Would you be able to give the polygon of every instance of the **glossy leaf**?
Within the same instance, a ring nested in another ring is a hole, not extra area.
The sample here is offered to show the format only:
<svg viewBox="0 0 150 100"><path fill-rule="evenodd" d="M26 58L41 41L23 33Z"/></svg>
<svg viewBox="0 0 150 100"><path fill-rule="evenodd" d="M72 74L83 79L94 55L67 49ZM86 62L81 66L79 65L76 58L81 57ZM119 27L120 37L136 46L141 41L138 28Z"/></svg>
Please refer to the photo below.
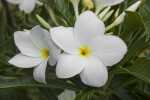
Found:
<svg viewBox="0 0 150 100"><path fill-rule="evenodd" d="M0 99L3 100L32 100L28 98L26 94L22 91L20 91L17 89L0 89Z"/></svg>
<svg viewBox="0 0 150 100"><path fill-rule="evenodd" d="M53 4L54 8L56 12L56 16L57 15L62 18L64 18L64 20L70 25L68 26L73 26L75 21L74 20L74 19L70 11L69 4L69 0L53 0L55 1L51 0L47 0L49 1L49 3ZM49 5L50 7L50 4Z"/></svg>
<svg viewBox="0 0 150 100"><path fill-rule="evenodd" d="M150 64L150 59L143 57L144 58L140 58L135 61L132 65L128 67L122 68L124 70L130 74L134 75L136 77L148 83L150 83L150 73L149 75L150 71L150 66L149 68Z"/></svg>
<svg viewBox="0 0 150 100"><path fill-rule="evenodd" d="M141 28L141 30L146 30L146 28L141 15L139 13L128 11L125 12L126 14L124 22L124 31L121 35L120 37L126 42L129 40L133 33L134 32L139 29ZM140 34L141 32L140 36L143 36L144 35L141 31Z"/></svg>
<svg viewBox="0 0 150 100"><path fill-rule="evenodd" d="M23 87L40 87L55 88L66 89L76 91L80 91L81 88L77 86L66 82L62 80L56 79L58 80L54 79L47 78L47 84L41 84L35 81L34 80L34 79L30 77L26 78L28 77L19 77L21 78L17 77L5 77L1 76L0 79L0 89L6 88L10 88Z"/></svg>

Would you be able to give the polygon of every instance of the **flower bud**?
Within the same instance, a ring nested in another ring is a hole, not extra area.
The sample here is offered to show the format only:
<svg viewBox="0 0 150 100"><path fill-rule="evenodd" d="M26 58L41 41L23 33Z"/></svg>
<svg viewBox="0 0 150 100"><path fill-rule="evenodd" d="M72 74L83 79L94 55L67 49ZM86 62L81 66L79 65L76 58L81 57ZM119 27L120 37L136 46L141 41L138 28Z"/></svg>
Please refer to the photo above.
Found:
<svg viewBox="0 0 150 100"><path fill-rule="evenodd" d="M101 19L108 13L108 12L111 8L111 6L108 7L97 16Z"/></svg>
<svg viewBox="0 0 150 100"><path fill-rule="evenodd" d="M124 20L125 15L126 15L124 11L112 24L107 27L106 27L105 31L108 31L112 28L122 23ZM125 10L136 11L139 6L141 2L141 1L142 0L138 1L132 5L128 8Z"/></svg>
<svg viewBox="0 0 150 100"><path fill-rule="evenodd" d="M110 10L112 11L108 12L102 20L104 22L108 20L112 14L113 14L114 10Z"/></svg>
<svg viewBox="0 0 150 100"><path fill-rule="evenodd" d="M124 21L125 13L124 11L114 22L115 25L119 25L120 24ZM139 6L141 2L142 1L137 1L137 2L125 10L136 11Z"/></svg>
<svg viewBox="0 0 150 100"><path fill-rule="evenodd" d="M77 18L79 13L78 12L78 7L80 0L70 0L70 1L72 4L73 5L76 17Z"/></svg>
<svg viewBox="0 0 150 100"><path fill-rule="evenodd" d="M51 27L44 19L37 14L36 15L36 16L38 20L43 26L44 27L49 30Z"/></svg>

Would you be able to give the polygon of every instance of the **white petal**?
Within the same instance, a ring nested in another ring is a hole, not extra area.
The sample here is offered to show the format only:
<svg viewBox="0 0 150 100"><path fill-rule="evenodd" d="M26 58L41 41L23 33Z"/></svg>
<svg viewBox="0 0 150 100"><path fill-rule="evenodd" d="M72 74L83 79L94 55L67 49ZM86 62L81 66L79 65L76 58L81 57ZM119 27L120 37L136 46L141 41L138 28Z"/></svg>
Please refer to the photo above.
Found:
<svg viewBox="0 0 150 100"><path fill-rule="evenodd" d="M76 95L77 94L73 91L65 90L65 91L61 93L58 97L58 100L74 100Z"/></svg>
<svg viewBox="0 0 150 100"><path fill-rule="evenodd" d="M93 38L99 36L104 35L105 31L105 26L103 22L92 12L91 11L87 11L83 13L78 17L78 18L75 24L74 31L75 40L80 44L84 45L88 45L89 41Z"/></svg>
<svg viewBox="0 0 150 100"><path fill-rule="evenodd" d="M49 48L49 64L52 66L54 66L58 60L59 55L60 57L61 50L51 39L47 39L47 43Z"/></svg>
<svg viewBox="0 0 150 100"><path fill-rule="evenodd" d="M82 72L81 71L80 75L82 82L90 86L96 87L100 87L105 85L106 82L108 77L108 73L107 69L100 60L97 56L91 56L87 59L86 60L86 65Z"/></svg>
<svg viewBox="0 0 150 100"><path fill-rule="evenodd" d="M19 5L19 9L25 11L25 13L30 13L32 10L33 12L33 10L35 6L35 0L23 0L23 2Z"/></svg>
<svg viewBox="0 0 150 100"><path fill-rule="evenodd" d="M36 0L36 4L40 5L41 7L43 4L43 3L37 0Z"/></svg>
<svg viewBox="0 0 150 100"><path fill-rule="evenodd" d="M34 68L33 75L34 79L39 82L42 83L46 83L46 81L45 76L47 63L48 59L45 60L40 64Z"/></svg>
<svg viewBox="0 0 150 100"><path fill-rule="evenodd" d="M136 11L139 6L141 2L141 0L138 1L132 5L128 8L127 9L127 10Z"/></svg>
<svg viewBox="0 0 150 100"><path fill-rule="evenodd" d="M22 3L23 0L6 0L9 2L13 4L18 4Z"/></svg>
<svg viewBox="0 0 150 100"><path fill-rule="evenodd" d="M95 2L96 10L96 14L97 14L104 8L108 6L110 6L118 4L124 1L125 0L92 0Z"/></svg>
<svg viewBox="0 0 150 100"><path fill-rule="evenodd" d="M31 57L20 54L17 54L16 56L9 60L9 63L15 66L22 68L30 68L35 66L39 64L44 60L40 58L42 57Z"/></svg>
<svg viewBox="0 0 150 100"><path fill-rule="evenodd" d="M78 54L78 48L75 41L74 42L73 32L73 28L69 27L70 28L66 28L61 26L62 27L58 27L52 28L50 30L51 36L54 42L62 49L66 52L72 54Z"/></svg>
<svg viewBox="0 0 150 100"><path fill-rule="evenodd" d="M92 40L90 45L92 49L92 53L99 56L101 60L104 64L106 66L110 66L115 64L119 62L124 56L127 51L127 47L123 40L122 41L119 37L111 35L105 35L105 36L93 39L93 42Z"/></svg>
<svg viewBox="0 0 150 100"><path fill-rule="evenodd" d="M30 32L18 31L14 33L14 37L15 43L21 52L23 54L28 56L37 57L41 56L40 50L34 45L30 38Z"/></svg>
<svg viewBox="0 0 150 100"><path fill-rule="evenodd" d="M39 26L35 26L35 27L31 29L30 34L31 39L33 42L37 47L43 49L41 48L48 47L46 43L46 39L49 38L51 38L49 32L48 31L44 29Z"/></svg>
<svg viewBox="0 0 150 100"><path fill-rule="evenodd" d="M85 66L85 59L81 57L78 55L71 55L66 53L62 53L64 54L61 54L58 60L56 68L56 73L57 77L62 78L69 78L74 76L78 74L82 71Z"/></svg>

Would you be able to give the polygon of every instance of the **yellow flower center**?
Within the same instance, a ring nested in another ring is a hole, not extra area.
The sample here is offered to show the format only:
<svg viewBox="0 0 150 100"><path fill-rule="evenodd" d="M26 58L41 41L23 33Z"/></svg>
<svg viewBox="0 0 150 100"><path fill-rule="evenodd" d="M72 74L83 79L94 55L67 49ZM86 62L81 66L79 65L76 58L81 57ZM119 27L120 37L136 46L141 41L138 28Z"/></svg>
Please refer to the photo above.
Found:
<svg viewBox="0 0 150 100"><path fill-rule="evenodd" d="M41 51L42 57L43 59L47 59L49 55L49 50L47 48L43 48Z"/></svg>
<svg viewBox="0 0 150 100"><path fill-rule="evenodd" d="M89 46L82 46L82 48L79 48L79 54L81 57L88 58L90 56L91 52L91 50L87 47Z"/></svg>

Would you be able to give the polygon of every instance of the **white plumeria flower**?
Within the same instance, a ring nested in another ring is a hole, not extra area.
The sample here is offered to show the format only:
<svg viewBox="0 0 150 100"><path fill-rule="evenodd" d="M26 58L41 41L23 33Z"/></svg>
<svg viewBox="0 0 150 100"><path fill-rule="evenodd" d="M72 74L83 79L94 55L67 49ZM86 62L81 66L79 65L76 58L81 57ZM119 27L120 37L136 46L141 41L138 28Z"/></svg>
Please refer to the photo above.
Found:
<svg viewBox="0 0 150 100"><path fill-rule="evenodd" d="M92 0L95 2L96 12L95 13L97 14L103 9L106 7L118 4L124 1L125 0Z"/></svg>
<svg viewBox="0 0 150 100"><path fill-rule="evenodd" d="M35 4L41 5L44 4L37 0L6 0L9 2L13 4L19 4L19 8L20 10L25 12L26 13L30 13L32 10L33 12L33 10L35 6Z"/></svg>
<svg viewBox="0 0 150 100"><path fill-rule="evenodd" d="M58 100L74 100L76 95L77 94L73 91L65 90L65 91L61 93L58 97Z"/></svg>
<svg viewBox="0 0 150 100"><path fill-rule="evenodd" d="M64 53L62 53L58 60L56 68L56 73L57 77L62 78L69 78L74 76L78 74L80 74L81 79L85 84L96 87L100 87L104 85L106 83L108 76L107 66L110 66L115 64L119 62L124 56L127 51L127 47L126 45L119 37L111 35L104 35L105 31L105 26L103 22L92 12L90 11L86 11L79 16L75 24L74 28L70 27L69 28L61 27L51 28L50 32L53 40L59 47L63 49Z"/></svg>
<svg viewBox="0 0 150 100"><path fill-rule="evenodd" d="M55 45L50 36L49 32L47 30L40 28L42 27L36 26L35 27L31 29L32 30L27 32L21 31L19 31L15 32L14 37L15 43L19 49L21 53L16 55L16 56L9 60L9 63L18 67L23 68L28 68L35 67L33 73L34 79L39 82L44 83L46 83L45 77L45 73L47 64L47 60L51 66L55 65L59 55L61 51L59 47Z"/></svg>

